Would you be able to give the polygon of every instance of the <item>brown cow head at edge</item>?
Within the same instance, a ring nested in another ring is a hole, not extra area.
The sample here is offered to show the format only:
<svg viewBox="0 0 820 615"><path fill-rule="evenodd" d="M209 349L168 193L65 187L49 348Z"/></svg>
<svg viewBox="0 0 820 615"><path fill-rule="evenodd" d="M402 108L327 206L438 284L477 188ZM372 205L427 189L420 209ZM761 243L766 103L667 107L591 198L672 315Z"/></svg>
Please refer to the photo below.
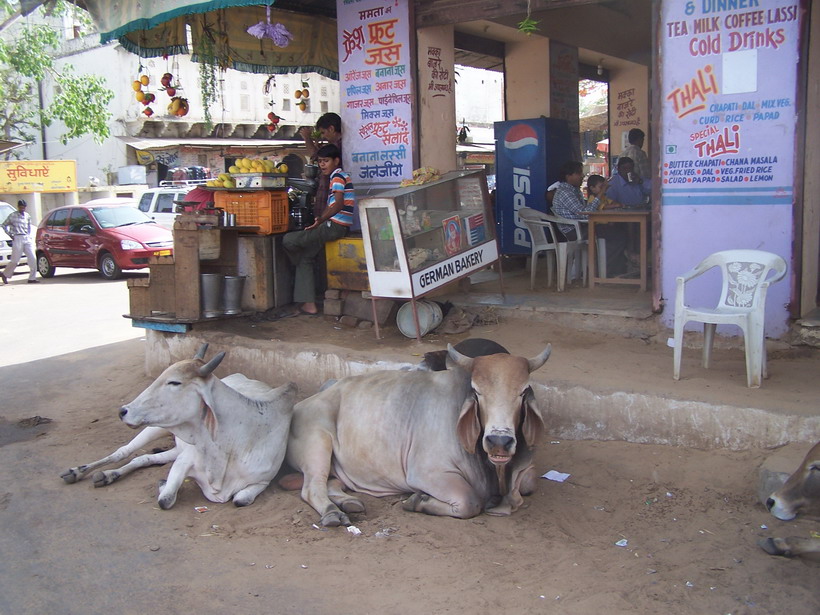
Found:
<svg viewBox="0 0 820 615"><path fill-rule="evenodd" d="M526 445L531 448L538 440L544 428L543 420L537 407L534 395L529 383L529 374L542 366L550 356L552 346L548 345L543 352L531 359L502 354L469 358L448 346L449 357L458 365L471 374L471 393L464 403L457 423L457 433L463 448L472 454L479 438L490 461L497 466L505 466L515 454L518 443L516 439L517 427L521 426Z"/></svg>

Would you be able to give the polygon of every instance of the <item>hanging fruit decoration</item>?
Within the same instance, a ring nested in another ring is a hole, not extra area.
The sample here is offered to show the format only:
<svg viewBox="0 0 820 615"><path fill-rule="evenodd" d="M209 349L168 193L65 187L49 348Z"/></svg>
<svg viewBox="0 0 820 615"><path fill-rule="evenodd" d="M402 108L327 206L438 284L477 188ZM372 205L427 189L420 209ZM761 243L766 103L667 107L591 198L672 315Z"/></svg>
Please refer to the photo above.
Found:
<svg viewBox="0 0 820 615"><path fill-rule="evenodd" d="M160 81L164 91L169 97L173 99L176 95L178 90L183 89L178 80L175 81L172 73L166 71L163 75Z"/></svg>
<svg viewBox="0 0 820 615"><path fill-rule="evenodd" d="M267 130L272 133L276 130L281 119L277 114L272 111L267 114L269 122L267 126Z"/></svg>
<svg viewBox="0 0 820 615"><path fill-rule="evenodd" d="M186 116L190 108L187 99L177 96L173 96L167 108L167 109L170 114L178 117Z"/></svg>
<svg viewBox="0 0 820 615"><path fill-rule="evenodd" d="M307 100L310 94L308 87L309 85L307 80L303 80L301 86L302 84L302 89L297 89L294 93L294 97L297 101L296 106L302 111L306 111L308 105Z"/></svg>
<svg viewBox="0 0 820 615"><path fill-rule="evenodd" d="M268 123L266 127L269 133L273 134L278 128L279 123L282 118L276 114L273 108L275 105L275 75L271 75L266 81L262 91L271 98L267 104L273 109L267 114Z"/></svg>
<svg viewBox="0 0 820 615"><path fill-rule="evenodd" d="M154 112L148 105L155 101L155 95L147 90L142 89L150 84L150 77L146 74L141 74L137 79L132 82L132 87L136 101L143 104L146 108L141 112L148 117L152 116ZM144 69L140 66L140 72Z"/></svg>

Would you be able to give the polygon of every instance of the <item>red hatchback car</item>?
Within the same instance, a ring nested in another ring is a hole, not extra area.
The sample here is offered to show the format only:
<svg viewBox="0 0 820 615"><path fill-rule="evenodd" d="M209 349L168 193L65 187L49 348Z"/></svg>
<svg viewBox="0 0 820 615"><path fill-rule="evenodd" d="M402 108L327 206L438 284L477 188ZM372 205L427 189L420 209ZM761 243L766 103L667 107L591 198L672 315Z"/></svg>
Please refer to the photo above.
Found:
<svg viewBox="0 0 820 615"><path fill-rule="evenodd" d="M124 199L98 199L81 205L60 207L48 213L38 226L36 237L37 270L43 278L53 277L56 267L85 268L98 268L105 279L117 279L123 270L147 268L149 256L173 255L173 237L172 232L159 226L136 207L136 201Z"/></svg>

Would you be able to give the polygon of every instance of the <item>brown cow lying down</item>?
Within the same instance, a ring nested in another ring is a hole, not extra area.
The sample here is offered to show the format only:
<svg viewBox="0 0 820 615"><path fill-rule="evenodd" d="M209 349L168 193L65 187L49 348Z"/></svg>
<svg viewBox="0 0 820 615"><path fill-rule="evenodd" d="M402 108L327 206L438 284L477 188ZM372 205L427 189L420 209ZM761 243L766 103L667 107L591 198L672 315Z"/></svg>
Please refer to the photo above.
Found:
<svg viewBox="0 0 820 615"><path fill-rule="evenodd" d="M777 518L784 521L793 520L799 514L820 516L820 441L808 453L799 468L790 476L782 487L770 495L766 503L768 509ZM761 539L758 543L768 554L791 557L796 556L807 556L813 559L820 559L820 539L810 538L789 537Z"/></svg>
<svg viewBox="0 0 820 615"><path fill-rule="evenodd" d="M345 492L345 488L379 497L412 493L403 506L405 510L467 519L483 512L505 515L517 510L534 487L532 449L543 430L543 420L529 381L529 374L543 365L551 352L549 345L542 353L531 359L502 354L469 358L448 347L449 357L456 364L446 371L382 371L345 378L295 406L286 461L304 475L301 497L320 514L323 526L350 525L347 513L364 512L362 500Z"/></svg>
<svg viewBox="0 0 820 615"><path fill-rule="evenodd" d="M283 461L297 387L291 382L276 388L235 373L221 380L212 373L225 356L224 352L218 354L207 363L203 360L208 344L203 344L194 359L177 362L168 368L132 402L122 407L119 414L124 423L134 428L145 427L132 441L101 460L67 470L61 476L66 483L74 483L98 468L124 459L154 440L173 433L176 445L170 450L139 456L121 468L96 472L93 477L95 487L105 486L142 467L173 462L166 481L161 481L158 502L161 509L170 509L176 501L178 490L187 476L193 478L210 501L221 502L232 500L238 506L250 505L277 474Z"/></svg>

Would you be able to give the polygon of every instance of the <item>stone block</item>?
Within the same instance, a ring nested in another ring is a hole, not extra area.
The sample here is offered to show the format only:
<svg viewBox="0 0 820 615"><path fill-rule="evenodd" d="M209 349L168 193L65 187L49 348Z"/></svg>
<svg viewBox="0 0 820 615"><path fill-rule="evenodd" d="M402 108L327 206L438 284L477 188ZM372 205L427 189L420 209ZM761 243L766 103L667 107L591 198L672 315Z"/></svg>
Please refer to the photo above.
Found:
<svg viewBox="0 0 820 615"><path fill-rule="evenodd" d="M356 328L360 320L353 316L347 315L343 315L339 320L340 324L346 327L352 328Z"/></svg>
<svg viewBox="0 0 820 615"><path fill-rule="evenodd" d="M343 304L341 300L337 299L325 299L323 306L323 311L325 315L334 316L338 316L342 315L342 310Z"/></svg>
<svg viewBox="0 0 820 615"><path fill-rule="evenodd" d="M365 299L360 292L350 292L345 299L343 309L343 314L354 316L360 320L364 320L373 321L373 310L370 299ZM395 311L396 302L388 299L380 299L375 301L376 311L376 315L379 325L386 324Z"/></svg>
<svg viewBox="0 0 820 615"><path fill-rule="evenodd" d="M336 300L340 299L341 291L337 289L329 289L325 291L325 299Z"/></svg>

